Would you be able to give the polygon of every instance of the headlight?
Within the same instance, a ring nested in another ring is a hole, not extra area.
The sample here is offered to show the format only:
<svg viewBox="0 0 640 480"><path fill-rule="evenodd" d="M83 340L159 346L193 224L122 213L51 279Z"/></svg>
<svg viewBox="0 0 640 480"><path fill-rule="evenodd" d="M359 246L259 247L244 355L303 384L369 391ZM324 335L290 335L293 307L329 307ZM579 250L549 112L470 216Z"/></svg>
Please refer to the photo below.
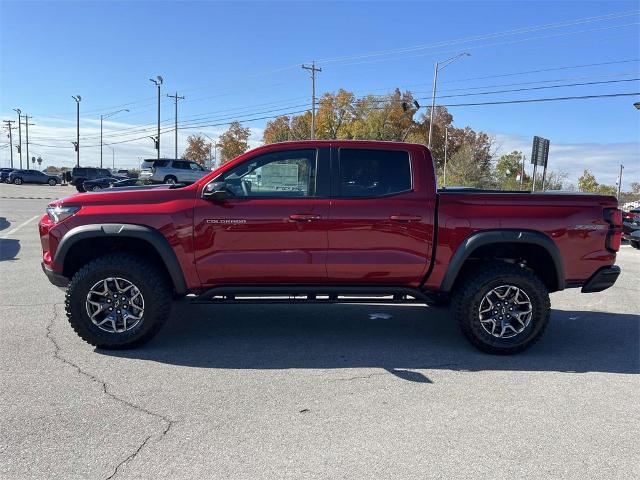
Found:
<svg viewBox="0 0 640 480"><path fill-rule="evenodd" d="M58 223L68 218L77 212L81 208L77 206L57 206L55 207L47 207L46 211L50 221L54 223Z"/></svg>

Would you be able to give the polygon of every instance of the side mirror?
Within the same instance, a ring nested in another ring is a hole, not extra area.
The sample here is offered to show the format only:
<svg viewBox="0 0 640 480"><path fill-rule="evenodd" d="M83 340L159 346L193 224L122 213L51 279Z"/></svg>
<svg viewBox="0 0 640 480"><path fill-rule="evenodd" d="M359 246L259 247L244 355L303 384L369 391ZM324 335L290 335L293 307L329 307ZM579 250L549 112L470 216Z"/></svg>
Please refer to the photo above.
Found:
<svg viewBox="0 0 640 480"><path fill-rule="evenodd" d="M226 182L213 182L206 185L203 192L203 199L205 199L219 202L225 200L229 195L227 188Z"/></svg>

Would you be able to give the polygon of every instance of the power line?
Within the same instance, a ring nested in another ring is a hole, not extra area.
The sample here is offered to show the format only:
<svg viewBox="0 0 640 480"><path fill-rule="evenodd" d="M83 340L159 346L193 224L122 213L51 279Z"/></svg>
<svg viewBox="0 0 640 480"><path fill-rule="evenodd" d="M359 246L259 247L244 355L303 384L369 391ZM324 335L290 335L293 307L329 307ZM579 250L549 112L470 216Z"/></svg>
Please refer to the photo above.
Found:
<svg viewBox="0 0 640 480"><path fill-rule="evenodd" d="M512 89L498 90L483 92L475 92L462 94L448 95L441 95L437 98L447 98L460 97L484 95L489 95L503 93L548 89L581 86L607 84L636 81L640 80L640 78L632 78L634 79L613 80L609 81L591 82L577 83L561 85L552 85ZM431 97L421 97L417 99L424 100L431 99Z"/></svg>
<svg viewBox="0 0 640 480"><path fill-rule="evenodd" d="M557 97L533 99L513 100L486 102L472 103L450 104L444 104L439 106L451 107L470 106L493 105L511 104L526 103L569 100L588 99L629 96L640 95L640 92L632 92L630 93L623 93L609 94L593 95L575 96Z"/></svg>
<svg viewBox="0 0 640 480"><path fill-rule="evenodd" d="M512 72L500 74L496 74L487 76L470 77L466 78L449 80L440 83L447 83L462 82L472 80L478 80L511 76L524 75L534 73L541 73L546 72L588 67L609 65L627 63L636 63L640 61L640 59L630 59L626 60L622 60L616 61L595 63L556 67L518 72Z"/></svg>
<svg viewBox="0 0 640 480"><path fill-rule="evenodd" d="M560 33L531 37L520 39L465 47L465 50L470 50L516 44L534 40L540 40L568 36L583 33L587 33L615 29L619 29L624 27L640 25L640 21L626 24L617 25ZM421 53L413 55L397 56L367 61L347 63L340 64L340 66L351 66L377 63L394 60L403 60L428 56L444 55L459 52L459 49L450 49L431 52Z"/></svg>
<svg viewBox="0 0 640 480"><path fill-rule="evenodd" d="M640 14L638 10L629 11L602 15L593 17L586 17L568 21L533 26L479 35L444 41L401 48L365 53L366 54L337 57L319 60L317 63L322 64L332 63L386 55L395 55L414 51L466 43L488 39L503 36L515 35L549 29L566 27L575 25L617 19Z"/></svg>

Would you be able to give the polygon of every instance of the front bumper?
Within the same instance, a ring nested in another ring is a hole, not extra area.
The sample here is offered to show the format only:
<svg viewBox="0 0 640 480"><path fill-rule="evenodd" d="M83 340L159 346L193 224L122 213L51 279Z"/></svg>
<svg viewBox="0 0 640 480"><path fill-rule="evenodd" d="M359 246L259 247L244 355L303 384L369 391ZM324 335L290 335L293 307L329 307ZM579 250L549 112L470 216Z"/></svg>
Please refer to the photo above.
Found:
<svg viewBox="0 0 640 480"><path fill-rule="evenodd" d="M602 291L614 285L621 271L619 266L614 265L607 267L603 267L596 271L584 285L581 290L582 293L590 293Z"/></svg>
<svg viewBox="0 0 640 480"><path fill-rule="evenodd" d="M42 262L41 265L43 271L47 277L50 282L54 285L63 289L67 288L69 283L69 279L60 274L57 273L50 269Z"/></svg>

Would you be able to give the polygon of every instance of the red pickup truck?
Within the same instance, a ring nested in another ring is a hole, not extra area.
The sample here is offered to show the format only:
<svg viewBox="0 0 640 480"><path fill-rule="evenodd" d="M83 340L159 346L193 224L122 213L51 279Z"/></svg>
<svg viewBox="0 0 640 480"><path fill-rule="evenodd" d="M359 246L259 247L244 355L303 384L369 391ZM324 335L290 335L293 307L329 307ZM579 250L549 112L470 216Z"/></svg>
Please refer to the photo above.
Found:
<svg viewBox="0 0 640 480"><path fill-rule="evenodd" d="M434 168L429 149L417 144L361 141L302 141L268 145L249 151L191 185L163 185L109 189L96 193L77 194L51 203L38 224L43 253L42 267L52 284L65 288L68 320L82 339L101 348L130 348L146 342L156 334L168 316L174 298L189 295L195 301L215 304L238 302L411 302L441 304L451 300L453 314L471 343L485 352L507 354L523 351L540 337L548 322L550 311L549 293L579 286L583 292L598 292L613 285L621 271L614 265L621 238L622 216L614 197L568 193L507 192L457 188L437 189Z"/></svg>

